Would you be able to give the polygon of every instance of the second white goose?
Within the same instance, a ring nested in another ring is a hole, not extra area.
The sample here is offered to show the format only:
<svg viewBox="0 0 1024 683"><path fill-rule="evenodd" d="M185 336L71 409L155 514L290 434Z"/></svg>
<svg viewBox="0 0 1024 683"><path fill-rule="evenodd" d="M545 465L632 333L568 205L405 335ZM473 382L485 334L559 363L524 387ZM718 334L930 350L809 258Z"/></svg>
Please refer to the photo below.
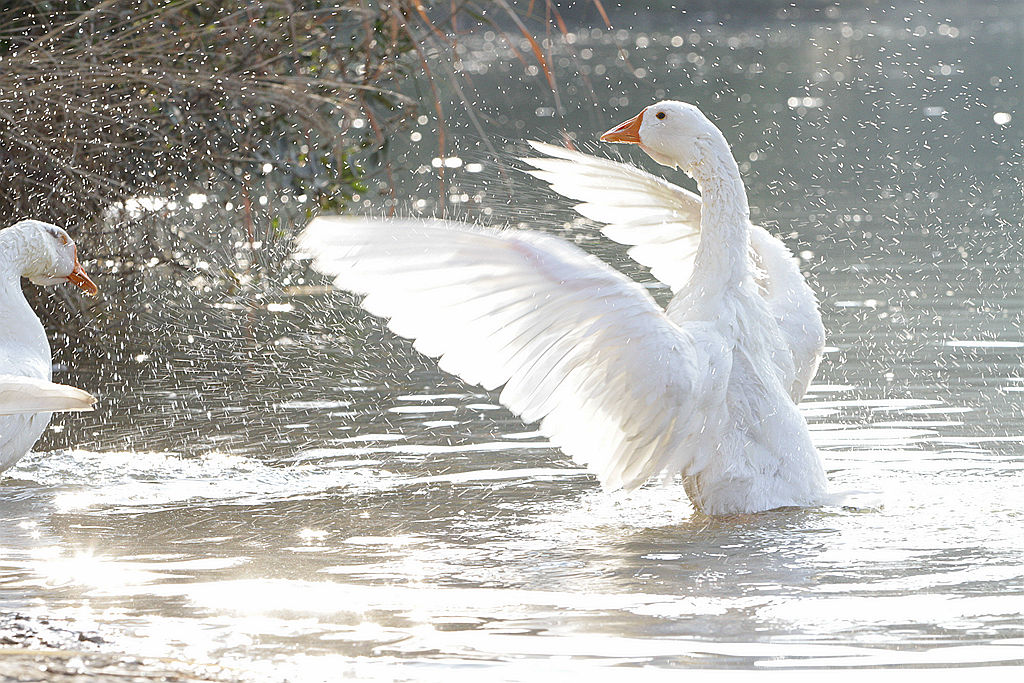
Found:
<svg viewBox="0 0 1024 683"><path fill-rule="evenodd" d="M51 352L43 326L25 299L20 280L24 277L39 285L50 285L70 282L92 296L98 289L78 262L76 244L62 228L37 221L25 220L0 231L0 471L10 468L32 447L49 422L52 412L58 410L89 410L95 401L87 392L51 382Z"/></svg>

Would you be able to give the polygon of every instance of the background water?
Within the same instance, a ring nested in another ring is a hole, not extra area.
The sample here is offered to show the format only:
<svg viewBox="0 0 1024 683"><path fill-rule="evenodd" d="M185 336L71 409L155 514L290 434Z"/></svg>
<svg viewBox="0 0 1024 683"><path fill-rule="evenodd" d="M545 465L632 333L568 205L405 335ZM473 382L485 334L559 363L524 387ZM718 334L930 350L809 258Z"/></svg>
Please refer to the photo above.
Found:
<svg viewBox="0 0 1024 683"><path fill-rule="evenodd" d="M577 237L584 247L641 280L651 279L535 181L502 172L523 139L574 137L581 146L658 97L698 103L725 131L742 166L756 218L797 251L821 300L830 347L804 408L835 490L863 490L850 506L715 519L694 515L680 486L650 486L630 496L603 493L592 478L481 391L444 375L318 279L294 280L261 296L203 296L200 284L179 291L155 275L146 285L147 312L108 342L118 357L67 347L55 349L61 378L101 395L97 413L56 418L42 448L0 479L0 606L5 642L62 649L48 664L99 676L113 671L155 676L168 669L211 678L313 681L348 676L416 680L559 679L574 675L676 677L686 668L790 671L823 668L1020 666L1024 661L1024 484L1022 213L1020 49L1024 11L1018 3L898 3L893 7L683 13L662 8L612 13L617 31L574 30L551 45L564 117L530 61L522 65L495 36L477 33L461 37L465 93L481 126L475 128L454 94L447 110L446 210L498 223L521 222ZM437 212L437 120L430 118L397 143L396 189L402 211ZM632 149L602 149L667 175ZM105 296L118 296L117 278L100 281ZM598 26L582 9L569 22Z"/></svg>

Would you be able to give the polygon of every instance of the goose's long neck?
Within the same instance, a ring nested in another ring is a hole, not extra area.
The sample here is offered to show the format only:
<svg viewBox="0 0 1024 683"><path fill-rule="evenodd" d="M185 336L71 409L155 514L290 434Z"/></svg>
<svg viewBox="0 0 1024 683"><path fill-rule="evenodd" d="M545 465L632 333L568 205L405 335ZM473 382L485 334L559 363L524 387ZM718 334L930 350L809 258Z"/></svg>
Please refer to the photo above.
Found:
<svg viewBox="0 0 1024 683"><path fill-rule="evenodd" d="M13 230L0 230L0 374L16 374L49 379L51 371L51 356L47 337L40 321L28 304L21 286L21 278L26 266L26 243L24 237Z"/></svg>
<svg viewBox="0 0 1024 683"><path fill-rule="evenodd" d="M749 208L745 189L735 160L723 136L701 144L695 161L686 171L697 181L702 198L701 237L694 264L694 276L699 278L707 294L714 294L739 285L751 276L751 266L749 258Z"/></svg>
<svg viewBox="0 0 1024 683"><path fill-rule="evenodd" d="M13 230L0 231L0 307L19 298L23 300L24 296L22 292L20 280L22 276L23 266L21 255L24 248L22 237Z"/></svg>

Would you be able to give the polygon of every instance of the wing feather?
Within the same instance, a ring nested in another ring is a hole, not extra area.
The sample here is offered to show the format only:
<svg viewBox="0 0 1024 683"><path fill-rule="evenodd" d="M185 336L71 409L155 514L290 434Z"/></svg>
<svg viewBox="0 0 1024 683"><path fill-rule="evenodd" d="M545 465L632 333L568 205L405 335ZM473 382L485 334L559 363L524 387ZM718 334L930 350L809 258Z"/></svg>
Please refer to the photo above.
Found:
<svg viewBox="0 0 1024 683"><path fill-rule="evenodd" d="M527 172L550 184L553 190L580 203L575 208L582 216L602 224L602 233L615 242L631 246L627 253L635 261L650 268L653 276L677 293L690 278L700 239L701 200L698 195L629 165L538 142L529 142L535 150L548 156L522 159L535 169ZM790 390L791 397L799 402L816 372L824 346L824 331L816 299L800 272L799 265L785 245L760 226L751 225L751 249L759 274L758 283L791 353L795 374Z"/></svg>
<svg viewBox="0 0 1024 683"><path fill-rule="evenodd" d="M529 231L499 231L434 220L377 220L357 218L324 217L314 220L300 238L300 250L313 256L313 267L332 277L337 286L363 295L366 310L388 319L392 331L412 339L418 351L437 358L440 368L491 390L503 386L498 400L529 422L539 421L541 431L571 457L593 468L604 485L632 489L659 472L689 471L696 456L692 444L704 421L694 401L724 401L724 386L712 379L730 357L705 326L681 327L668 319L644 288L573 245L553 237Z"/></svg>
<svg viewBox="0 0 1024 683"><path fill-rule="evenodd" d="M96 400L92 395L79 389L36 378L13 375L0 375L0 415L23 414L64 411L83 411L92 410Z"/></svg>
<svg viewBox="0 0 1024 683"><path fill-rule="evenodd" d="M697 195L633 166L577 152L553 145L531 141L530 146L547 157L531 157L522 159L536 170L526 171L551 185L555 192L581 202L574 207L581 215L603 225L602 232L616 242L634 247L628 251L631 258L651 269L652 275L676 292L688 281L693 268L693 260L700 238L701 201Z"/></svg>

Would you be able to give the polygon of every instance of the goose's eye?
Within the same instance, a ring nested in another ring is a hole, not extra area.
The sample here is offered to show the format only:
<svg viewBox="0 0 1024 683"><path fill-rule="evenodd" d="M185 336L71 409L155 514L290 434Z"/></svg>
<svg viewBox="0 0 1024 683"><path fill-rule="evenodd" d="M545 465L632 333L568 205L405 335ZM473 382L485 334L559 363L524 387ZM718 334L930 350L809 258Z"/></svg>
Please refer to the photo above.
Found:
<svg viewBox="0 0 1024 683"><path fill-rule="evenodd" d="M666 114L664 111L660 111L656 113L656 118L660 119L664 119L666 118Z"/></svg>

